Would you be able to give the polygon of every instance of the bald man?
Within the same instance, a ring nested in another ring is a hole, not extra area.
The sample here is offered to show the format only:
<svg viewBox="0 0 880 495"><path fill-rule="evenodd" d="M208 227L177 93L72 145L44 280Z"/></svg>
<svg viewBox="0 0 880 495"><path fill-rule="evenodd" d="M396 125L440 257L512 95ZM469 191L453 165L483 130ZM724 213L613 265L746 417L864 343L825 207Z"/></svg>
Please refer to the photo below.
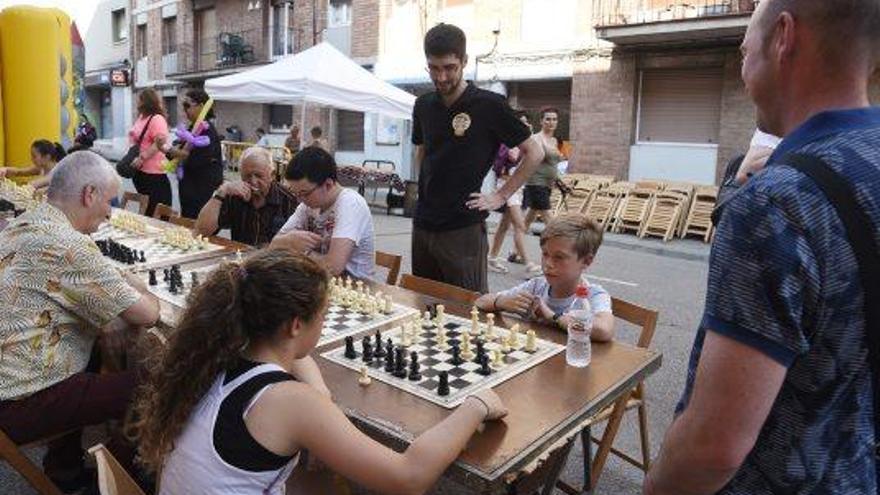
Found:
<svg viewBox="0 0 880 495"><path fill-rule="evenodd" d="M296 209L298 203L294 196L274 180L274 164L270 152L257 146L246 149L242 154L240 161L240 174L241 180L223 183L215 192L199 213L196 225L198 232L203 235L214 235L221 229L231 229L231 240L259 247L269 243Z"/></svg>
<svg viewBox="0 0 880 495"><path fill-rule="evenodd" d="M880 332L880 322L868 318L879 301L868 299L875 286L862 284L851 240L834 204L852 199L869 224L859 232L877 245L880 233L880 109L869 106L868 85L880 43L880 3L876 0L763 0L752 17L742 44L742 78L757 107L759 129L783 138L764 166L725 205L716 233L710 265L704 314L693 345L685 389L659 456L646 477L644 489L647 494L877 494L876 427L874 409L877 379L872 364L869 335ZM853 192L831 201L814 179L793 166L801 162L792 155L801 155L827 169Z"/></svg>

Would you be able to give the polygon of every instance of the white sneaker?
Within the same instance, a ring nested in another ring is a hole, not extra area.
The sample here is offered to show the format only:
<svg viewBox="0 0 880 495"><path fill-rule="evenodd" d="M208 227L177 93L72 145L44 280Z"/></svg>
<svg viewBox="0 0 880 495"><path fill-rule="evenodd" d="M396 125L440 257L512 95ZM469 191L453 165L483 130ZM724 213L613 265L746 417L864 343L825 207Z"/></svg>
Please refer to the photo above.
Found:
<svg viewBox="0 0 880 495"><path fill-rule="evenodd" d="M509 272L509 270L499 258L495 257L488 257L488 268L493 272L505 274Z"/></svg>
<svg viewBox="0 0 880 495"><path fill-rule="evenodd" d="M526 266L526 271L528 274L537 276L543 273L543 270L541 266L532 262L529 262Z"/></svg>

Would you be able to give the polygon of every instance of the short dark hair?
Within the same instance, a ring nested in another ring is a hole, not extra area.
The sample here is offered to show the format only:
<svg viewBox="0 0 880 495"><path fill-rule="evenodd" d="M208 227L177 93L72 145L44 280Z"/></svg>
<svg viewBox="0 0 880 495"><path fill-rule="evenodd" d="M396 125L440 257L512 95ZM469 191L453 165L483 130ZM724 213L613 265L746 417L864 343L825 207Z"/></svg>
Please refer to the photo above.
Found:
<svg viewBox="0 0 880 495"><path fill-rule="evenodd" d="M836 72L852 64L870 64L869 69L876 69L877 59L880 54L880 2L872 0L765 0L767 4L760 20L766 46L774 32L773 28L780 14L787 11L794 17L811 26L820 38L818 45L828 63L829 69Z"/></svg>
<svg viewBox="0 0 880 495"><path fill-rule="evenodd" d="M195 103L203 105L209 101L210 97L203 89L194 88L187 91L185 95L188 99L195 102ZM206 118L210 119L215 117L213 108L211 108L207 114Z"/></svg>
<svg viewBox="0 0 880 495"><path fill-rule="evenodd" d="M440 57L448 55L455 55L459 60L463 61L466 54L466 37L464 32L457 26L450 24L440 23L429 30L426 34L424 40L424 50L426 57L431 56Z"/></svg>
<svg viewBox="0 0 880 495"><path fill-rule="evenodd" d="M337 165L333 156L322 148L315 146L310 146L304 148L300 151L292 158L285 171L285 179L295 181L305 179L314 184L323 184L328 178L337 181Z"/></svg>
<svg viewBox="0 0 880 495"><path fill-rule="evenodd" d="M264 134L267 132L261 127L258 127L255 132L257 133Z"/></svg>
<svg viewBox="0 0 880 495"><path fill-rule="evenodd" d="M56 162L60 161L67 154L61 144L57 142L53 142L45 139L41 139L33 142L31 148L37 151L40 155L44 156L48 155L51 156L52 160Z"/></svg>
<svg viewBox="0 0 880 495"><path fill-rule="evenodd" d="M542 119L543 119L546 114L549 113L553 113L557 114L558 117L560 112L559 112L558 108L550 106L546 106L548 107L543 107L540 111L540 115Z"/></svg>
<svg viewBox="0 0 880 495"><path fill-rule="evenodd" d="M312 128L311 127L310 134L312 137L317 138L321 137L323 133L322 129L320 126L316 126Z"/></svg>

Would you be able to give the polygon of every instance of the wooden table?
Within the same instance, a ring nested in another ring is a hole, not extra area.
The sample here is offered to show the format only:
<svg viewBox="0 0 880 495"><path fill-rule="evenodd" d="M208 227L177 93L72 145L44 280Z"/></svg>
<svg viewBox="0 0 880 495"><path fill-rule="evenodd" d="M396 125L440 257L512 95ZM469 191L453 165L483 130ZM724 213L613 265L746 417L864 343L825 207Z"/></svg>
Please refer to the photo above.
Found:
<svg viewBox="0 0 880 495"><path fill-rule="evenodd" d="M510 493L529 493L543 486L552 486L558 477L570 449L582 428L583 422L616 401L628 396L635 385L661 367L661 354L614 341L607 344L594 344L591 366L583 369L566 366L564 351L494 388L509 409L509 414L503 421L487 423L483 431L474 435L464 451L444 475L475 493L491 494ZM319 347L312 353L336 402L356 425L381 442L401 450L416 437L444 419L451 411L377 380L365 388L357 383L358 373L326 360L319 354L343 343L337 342ZM393 294L396 302L422 309L438 300L403 289L373 283L374 288ZM565 334L557 330L530 325L538 331L540 338L565 343ZM465 308L447 303L447 312L467 316ZM497 324L508 327L516 320L506 315ZM163 302L163 314L181 311Z"/></svg>

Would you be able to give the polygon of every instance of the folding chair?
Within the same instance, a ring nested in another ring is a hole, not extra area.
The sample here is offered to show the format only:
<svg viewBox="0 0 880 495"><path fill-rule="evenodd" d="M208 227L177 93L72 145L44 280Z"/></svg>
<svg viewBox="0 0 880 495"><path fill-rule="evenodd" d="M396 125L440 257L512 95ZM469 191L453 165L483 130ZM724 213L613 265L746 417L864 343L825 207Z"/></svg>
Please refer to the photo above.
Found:
<svg viewBox="0 0 880 495"><path fill-rule="evenodd" d="M642 238L647 235L661 237L665 243L674 237L680 221L686 197L680 193L668 191L661 191L655 197L652 203L647 219L639 233L639 237Z"/></svg>
<svg viewBox="0 0 880 495"><path fill-rule="evenodd" d="M383 267L389 270L386 279L386 284L391 285L396 285L398 280L399 273L402 260L402 256L388 253L380 251L376 251L375 256L375 264Z"/></svg>
<svg viewBox="0 0 880 495"><path fill-rule="evenodd" d="M170 221L170 218L175 217L179 217L180 213L169 206L163 203L158 203L155 209L153 214L153 218L165 221Z"/></svg>
<svg viewBox="0 0 880 495"><path fill-rule="evenodd" d="M595 488L609 454L613 454L647 473L650 467L650 448L648 432L646 400L644 390L644 382L640 382L628 395L624 395L613 404L592 417L584 421L580 436L584 449L584 473L590 473L589 486L579 491L564 481L557 480L556 487L568 494L580 494L588 487L591 491ZM636 345L641 348L648 348L653 340L659 313L612 296L612 311L616 317L641 328ZM638 412L640 439L642 460L638 460L613 447L613 443L623 419L624 413L635 408ZM591 426L607 420L608 422L601 439L594 437L588 437ZM589 454L589 442L597 443L598 447L595 458L591 462Z"/></svg>
<svg viewBox="0 0 880 495"><path fill-rule="evenodd" d="M148 207L149 201L149 195L140 194L135 192L126 191L124 192L121 206L121 209L126 210L129 202L138 203L138 214L144 215Z"/></svg>
<svg viewBox="0 0 880 495"><path fill-rule="evenodd" d="M399 285L400 287L436 298L455 302L469 306L474 303L480 294L474 291L465 289L449 284L415 276L410 274L404 274L401 279Z"/></svg>
<svg viewBox="0 0 880 495"><path fill-rule="evenodd" d="M98 484L101 495L145 495L141 489L124 468L119 463L108 449L102 444L97 444L87 451L95 458L98 472Z"/></svg>
<svg viewBox="0 0 880 495"><path fill-rule="evenodd" d="M714 227L711 221L711 215L716 203L718 192L718 188L713 186L708 187L698 187L696 191L687 216L687 220L681 236L682 237L692 234L696 234L703 237L704 242L709 242L714 232Z"/></svg>
<svg viewBox="0 0 880 495"><path fill-rule="evenodd" d="M21 449L47 443L50 439L42 439L28 444L20 445L16 444L0 429L0 458L9 463L15 471L19 473L40 495L62 495L61 491L48 477L42 470L38 467L23 453Z"/></svg>
<svg viewBox="0 0 880 495"><path fill-rule="evenodd" d="M633 229L637 234L640 233L649 213L656 190L652 189L636 188L628 193L623 199L620 206L620 213L616 218L613 225L612 231L618 233Z"/></svg>

